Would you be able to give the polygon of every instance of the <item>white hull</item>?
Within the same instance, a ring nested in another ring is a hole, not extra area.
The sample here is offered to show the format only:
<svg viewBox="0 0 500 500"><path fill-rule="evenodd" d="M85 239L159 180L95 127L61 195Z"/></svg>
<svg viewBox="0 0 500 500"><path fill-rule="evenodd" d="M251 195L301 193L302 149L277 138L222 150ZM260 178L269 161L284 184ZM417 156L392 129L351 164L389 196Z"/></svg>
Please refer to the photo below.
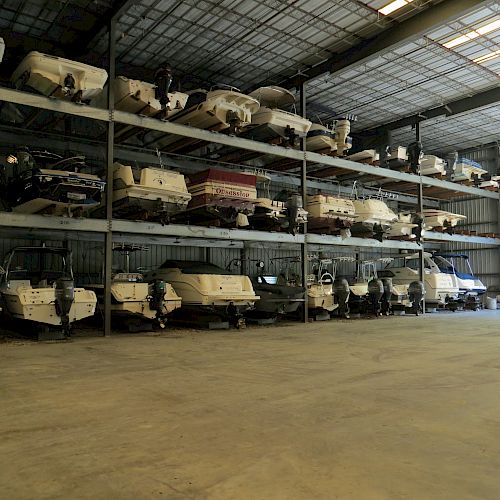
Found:
<svg viewBox="0 0 500 500"><path fill-rule="evenodd" d="M306 143L306 149L309 151L320 151L325 150L332 152L337 150L337 144L335 138L335 134L333 131L322 125L313 123L310 128L308 132Z"/></svg>
<svg viewBox="0 0 500 500"><path fill-rule="evenodd" d="M299 137L305 137L311 127L312 122L296 114L278 109L273 109L266 107L260 107L260 109L252 115L251 126L258 126L265 125L269 128L274 130L282 137L286 136L285 130L288 128L293 129L295 134Z"/></svg>
<svg viewBox="0 0 500 500"><path fill-rule="evenodd" d="M170 284L166 283L165 288L163 307L161 311L154 310L150 307L151 285L144 282L137 283L129 282L113 282L111 288L111 293L115 302L111 306L112 311L118 314L130 314L140 316L147 319L155 319L159 313L162 316L170 313L181 306L181 299L175 292L173 288Z"/></svg>
<svg viewBox="0 0 500 500"><path fill-rule="evenodd" d="M16 86L27 85L44 95L70 99L74 98L76 93L81 93L81 100L92 100L102 92L108 76L105 70L74 61L58 57L46 55L38 52L30 52L22 61L13 74L11 80ZM66 89L65 80L68 74L72 75L74 82L74 89Z"/></svg>
<svg viewBox="0 0 500 500"><path fill-rule="evenodd" d="M488 171L477 166L476 166L461 162L458 162L454 171L450 179L454 182L472 180L475 175L479 178L484 174L488 174Z"/></svg>
<svg viewBox="0 0 500 500"><path fill-rule="evenodd" d="M204 274L185 274L177 269L158 269L147 274L147 280L157 279L161 279L171 284L177 295L181 297L183 305L214 306L228 306L231 302L237 307L252 307L259 296L255 295L251 281L247 276Z"/></svg>
<svg viewBox="0 0 500 500"><path fill-rule="evenodd" d="M137 80L133 80L123 76L118 76L114 81L115 109L122 111L148 116L157 115L161 110L161 105L159 101L155 96L155 88L153 84ZM188 94L180 92L172 92L168 93L169 101L167 105L167 116L169 119L184 109L188 98ZM105 90L96 101L95 105L103 108L107 108L106 93L106 87Z"/></svg>
<svg viewBox="0 0 500 500"><path fill-rule="evenodd" d="M446 162L442 159L436 156L432 155L424 155L421 161L420 167L420 171L422 175L446 175Z"/></svg>
<svg viewBox="0 0 500 500"><path fill-rule="evenodd" d="M397 221L393 223L389 230L387 232L387 237L405 237L414 239L417 236L412 233L412 230L419 225L411 223L412 215L410 214L399 214Z"/></svg>
<svg viewBox="0 0 500 500"><path fill-rule="evenodd" d="M385 202L375 199L367 199L365 200L353 200L355 211L355 222L366 224L375 224L384 227L388 227L398 220L398 216L389 208Z"/></svg>
<svg viewBox="0 0 500 500"><path fill-rule="evenodd" d="M314 195L307 198L307 210L311 217L346 220L351 221L355 218L355 207L352 200L326 195Z"/></svg>
<svg viewBox="0 0 500 500"><path fill-rule="evenodd" d="M132 167L123 165L115 162L114 167L113 202L116 203L124 199L144 206L145 208L151 204L159 202L174 205L178 211L186 208L191 198L187 188L184 176L180 173L163 169L147 167L140 170L140 174L134 171Z"/></svg>
<svg viewBox="0 0 500 500"><path fill-rule="evenodd" d="M331 312L338 308L338 304L334 302L336 301L333 292L333 286L330 284L320 284L316 283L309 286L307 290L308 298L308 308L312 310L316 310L321 309Z"/></svg>
<svg viewBox="0 0 500 500"><path fill-rule="evenodd" d="M423 210L424 220L424 229L430 230L436 227L455 227L459 222L467 219L467 217L459 214L455 214L448 212L440 210L428 209Z"/></svg>
<svg viewBox="0 0 500 500"><path fill-rule="evenodd" d="M62 326L61 317L57 315L55 301L55 290L53 287L41 288L33 288L28 281L9 281L9 287L2 287L1 292L7 312L16 319L27 320L42 324L57 326ZM70 323L94 315L97 300L95 292L81 288L75 288L74 301L71 306L68 316Z"/></svg>

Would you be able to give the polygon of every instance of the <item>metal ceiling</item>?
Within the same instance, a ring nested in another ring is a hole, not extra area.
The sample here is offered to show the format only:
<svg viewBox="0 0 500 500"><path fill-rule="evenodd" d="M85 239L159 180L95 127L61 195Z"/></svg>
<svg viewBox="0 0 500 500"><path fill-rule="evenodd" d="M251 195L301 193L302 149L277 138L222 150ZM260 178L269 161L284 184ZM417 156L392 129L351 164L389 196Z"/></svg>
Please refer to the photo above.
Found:
<svg viewBox="0 0 500 500"><path fill-rule="evenodd" d="M406 7L384 18L376 11L389 0L142 0L135 2L104 0L4 0L0 9L0 35L7 39L7 59L12 40L23 40L22 47L26 53L29 39L36 49L38 39L44 48L50 43L55 54L71 57L88 45L87 61L105 64L107 45L106 36L96 36L118 4L128 6L118 23L117 53L119 66L136 69L132 76L148 78L160 63L169 60L184 89L202 84L223 83L246 89L260 83L277 83L286 75L294 75L324 61L334 54L343 52L438 4L440 0L415 0ZM499 86L500 57L480 65L471 61L500 47L500 29L449 50L441 45L454 37L500 17L500 4L494 0L481 2L480 8L415 40L384 51L340 71L319 77L308 83L308 109L311 117L327 121L337 114L348 113L359 115L353 130L365 130L486 89ZM498 122L499 106L490 106L485 109L450 118L435 119L424 128L440 127L439 137L433 135L433 149L460 147L465 139L458 131L467 127L475 128L474 135L480 143L499 139L500 129L491 130ZM447 123L451 123L449 138L444 138ZM483 123L486 115L493 126ZM393 137L406 137L403 131Z"/></svg>

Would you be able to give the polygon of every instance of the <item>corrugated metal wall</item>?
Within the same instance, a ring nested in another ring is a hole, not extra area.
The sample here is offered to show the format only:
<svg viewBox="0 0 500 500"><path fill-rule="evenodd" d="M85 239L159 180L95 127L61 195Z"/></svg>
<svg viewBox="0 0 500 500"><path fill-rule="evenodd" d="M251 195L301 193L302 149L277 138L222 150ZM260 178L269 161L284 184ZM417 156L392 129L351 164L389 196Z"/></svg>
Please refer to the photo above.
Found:
<svg viewBox="0 0 500 500"><path fill-rule="evenodd" d="M459 200L442 203L442 209L467 216L467 221L459 226L464 229L477 231L479 233L500 233L498 214L499 208L499 201L484 198L469 200ZM441 246L444 251L456 251L469 255L473 269L486 285L498 285L500 281L500 250L496 247L486 247L482 245L475 245L464 243L450 243ZM473 160L481 164L483 168L493 174L497 173L499 166L498 145L470 151L460 152L459 156Z"/></svg>

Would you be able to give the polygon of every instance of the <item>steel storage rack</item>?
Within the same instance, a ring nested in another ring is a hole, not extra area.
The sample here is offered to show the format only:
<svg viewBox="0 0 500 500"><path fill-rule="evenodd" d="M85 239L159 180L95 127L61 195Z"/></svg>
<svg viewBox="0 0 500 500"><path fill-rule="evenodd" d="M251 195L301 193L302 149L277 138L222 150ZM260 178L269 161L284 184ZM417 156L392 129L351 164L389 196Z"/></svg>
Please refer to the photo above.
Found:
<svg viewBox="0 0 500 500"><path fill-rule="evenodd" d="M109 109L101 109L0 87L0 101L101 121L107 128L107 139L105 144L107 179L112 178L115 149L121 157L137 154L122 147L115 148L114 137L115 123L232 147L294 161L300 165L300 175L293 176L285 173L272 173L276 178L285 179L296 186L300 187L306 205L307 187L328 186L327 180L308 176L307 167L312 164L328 168L350 172L354 175L391 181L391 186L396 192L398 184L403 187L401 197L416 203L419 207L423 207L425 190L430 191L431 197L445 199L461 196L482 197L500 201L499 193L437 179L372 166L343 159L306 151L303 139L301 151L283 147L132 114L113 109L113 86L109 85L108 92ZM136 238L157 244L181 243L187 246L195 241L201 246L229 241L235 243L242 250L256 243L263 242L302 247L302 274L307 274L307 250L329 246L380 249L391 249L423 252L424 242L384 240L380 242L372 239L346 238L307 233L307 224L302 234L269 233L260 231L177 225L163 225L155 223L113 219L112 206L108 202L105 219L76 219L52 216L26 215L11 213L0 213L0 233L13 235L17 232L44 234L50 238L62 240L81 239L104 242L105 252L105 284L104 335L111 335L111 316L110 301L112 253L113 241L121 241L125 237ZM425 232L425 240L432 242L463 242L500 247L500 239L490 237L457 235L441 233ZM109 24L109 80L113 81L115 74L115 16ZM305 114L306 96L305 83L300 86L302 114ZM112 183L107 182L106 200L112 200Z"/></svg>

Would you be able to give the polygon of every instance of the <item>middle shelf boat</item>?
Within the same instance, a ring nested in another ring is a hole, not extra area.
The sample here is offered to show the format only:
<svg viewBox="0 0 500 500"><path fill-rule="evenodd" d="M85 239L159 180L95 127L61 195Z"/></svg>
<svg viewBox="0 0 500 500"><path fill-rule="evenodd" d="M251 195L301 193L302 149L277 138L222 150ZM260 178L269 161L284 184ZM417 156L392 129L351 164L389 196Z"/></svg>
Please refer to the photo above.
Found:
<svg viewBox="0 0 500 500"><path fill-rule="evenodd" d="M205 313L209 315L214 314L220 318L227 319L236 326L243 326L242 313L251 308L260 297L255 294L250 277L243 275L235 275L213 264L195 261L167 260L157 269L147 273L145 278L149 281L160 279L171 284L175 291L182 298L182 306L175 314L184 314L193 319L200 317Z"/></svg>
<svg viewBox="0 0 500 500"><path fill-rule="evenodd" d="M306 208L308 212L308 229L310 232L324 234L336 234L343 233L347 238L350 234L349 229L354 222L356 214L353 200L336 196L324 194L317 194L308 197Z"/></svg>
<svg viewBox="0 0 500 500"><path fill-rule="evenodd" d="M295 235L300 228L307 220L308 213L303 207L302 197L299 193L283 190L272 199L270 193L271 177L264 170L256 169L243 171L244 174L256 176L257 196L254 212L249 218L250 225L253 229L269 231L279 231L283 230Z"/></svg>
<svg viewBox="0 0 500 500"><path fill-rule="evenodd" d="M7 165L4 171L4 177L2 197L6 206L15 212L30 214L44 214L78 216L82 215L100 204L105 182L96 175L81 172L88 169L83 156L64 157L47 151L31 151L25 150L7 156Z"/></svg>
<svg viewBox="0 0 500 500"><path fill-rule="evenodd" d="M367 197L365 198L358 198L353 200L355 211L355 216L354 223L351 229L353 236L370 237L381 240L387 233L393 224L398 221L398 217L388 206L383 200L377 197Z"/></svg>
<svg viewBox="0 0 500 500"><path fill-rule="evenodd" d="M479 180L484 176L488 176L488 171L482 168L480 164L474 161L464 158L460 158L456 163L454 171L451 176L451 180L454 182L469 181Z"/></svg>
<svg viewBox="0 0 500 500"><path fill-rule="evenodd" d="M254 211L257 200L256 181L256 175L210 168L189 176L188 190L192 197L185 212L175 215L175 221L196 224L226 227L248 227L250 223L248 218Z"/></svg>
<svg viewBox="0 0 500 500"><path fill-rule="evenodd" d="M391 226L388 230L386 234L387 238L398 239L402 239L409 240L416 239L417 235L413 233L414 229L419 225L413 222L414 218L414 214L407 212L399 212L398 215L398 219Z"/></svg>
<svg viewBox="0 0 500 500"><path fill-rule="evenodd" d="M331 154L337 150L337 144L335 138L335 131L325 125L313 122L307 134L307 139L306 143L307 147L307 151L319 152L327 154Z"/></svg>
<svg viewBox="0 0 500 500"><path fill-rule="evenodd" d="M444 228L450 230L455 227L458 223L467 219L465 215L456 214L442 210L434 209L424 209L422 213L424 220L424 230L431 230L437 228Z"/></svg>
<svg viewBox="0 0 500 500"><path fill-rule="evenodd" d="M168 223L173 215L185 210L192 197L187 188L184 176L178 172L156 167L135 167L115 162L113 169L113 217L137 220L150 220ZM94 216L102 216L105 208L101 206L94 212Z"/></svg>

